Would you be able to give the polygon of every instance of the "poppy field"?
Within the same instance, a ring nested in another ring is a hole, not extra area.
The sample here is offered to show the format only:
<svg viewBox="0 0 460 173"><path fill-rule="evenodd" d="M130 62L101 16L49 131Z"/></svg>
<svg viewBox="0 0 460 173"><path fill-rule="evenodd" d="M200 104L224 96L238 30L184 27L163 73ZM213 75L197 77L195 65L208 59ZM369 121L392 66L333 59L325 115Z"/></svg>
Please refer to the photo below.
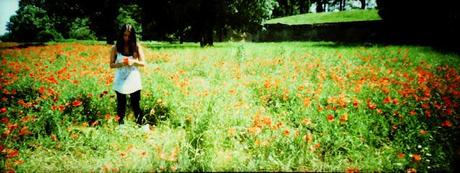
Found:
<svg viewBox="0 0 460 173"><path fill-rule="evenodd" d="M126 128L120 128L117 121L115 93L112 89L114 70L109 68L109 54L111 46L98 42L62 42L31 46L21 46L11 43L1 43L0 50L0 169L10 172L47 171L97 172L208 171L340 171L354 172L381 171L452 171L460 156L459 134L460 120L460 55L439 52L428 47L414 46L368 46L342 45L326 42L302 42L256 43L236 42L218 43L213 47L202 48L192 43L178 44L142 42L147 65L141 68L142 84L141 107L151 131L144 131L135 125L131 109L127 109Z"/></svg>

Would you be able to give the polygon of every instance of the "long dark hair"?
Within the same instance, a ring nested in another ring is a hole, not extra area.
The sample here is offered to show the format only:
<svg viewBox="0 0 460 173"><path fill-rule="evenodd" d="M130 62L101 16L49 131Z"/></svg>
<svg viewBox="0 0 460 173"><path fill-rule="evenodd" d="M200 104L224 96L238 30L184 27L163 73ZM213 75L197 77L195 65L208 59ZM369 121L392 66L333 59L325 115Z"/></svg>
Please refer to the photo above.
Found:
<svg viewBox="0 0 460 173"><path fill-rule="evenodd" d="M122 26L117 39L116 46L117 52L118 52L126 56L131 56L135 54L133 53L137 53L138 56L138 50L136 37L136 33L134 27L131 26L133 25L126 24ZM126 55L124 49L125 43L123 37L124 36L124 32L126 32L126 31L130 32L129 38L128 41L129 53L127 54Z"/></svg>

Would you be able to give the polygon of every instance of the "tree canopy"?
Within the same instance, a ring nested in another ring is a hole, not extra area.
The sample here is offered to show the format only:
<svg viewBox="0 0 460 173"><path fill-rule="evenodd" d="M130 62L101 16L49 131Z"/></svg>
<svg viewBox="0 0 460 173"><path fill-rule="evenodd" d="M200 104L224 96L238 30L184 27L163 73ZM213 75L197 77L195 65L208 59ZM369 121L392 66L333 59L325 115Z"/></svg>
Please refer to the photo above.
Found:
<svg viewBox="0 0 460 173"><path fill-rule="evenodd" d="M257 0L253 1L239 0L159 0L155 1L145 0L117 0L85 1L73 0L64 1L58 0L21 0L17 14L11 17L7 28L11 33L11 39L21 41L45 41L63 38L88 39L92 38L105 39L112 44L117 30L121 24L126 23L134 25L142 38L148 40L165 40L198 41L203 45L213 45L213 34L221 37L230 30L245 32L254 31L262 27L262 22L270 18L273 10L278 3L274 0Z"/></svg>

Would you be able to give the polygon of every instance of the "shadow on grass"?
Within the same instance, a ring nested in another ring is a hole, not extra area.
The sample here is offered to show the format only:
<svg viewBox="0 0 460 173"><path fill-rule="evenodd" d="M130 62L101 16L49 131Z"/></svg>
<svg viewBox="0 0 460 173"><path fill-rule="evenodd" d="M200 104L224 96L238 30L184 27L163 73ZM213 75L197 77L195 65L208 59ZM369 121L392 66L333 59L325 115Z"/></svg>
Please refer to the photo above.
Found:
<svg viewBox="0 0 460 173"><path fill-rule="evenodd" d="M149 42L142 44L146 47L152 49L174 49L181 49L196 48L194 49L202 48L199 43L187 42L182 44L178 43L147 43ZM221 44L217 44L221 42L214 42L216 43L212 46L208 46L210 47L215 48L222 48L227 46ZM204 48L206 48L205 46Z"/></svg>
<svg viewBox="0 0 460 173"><path fill-rule="evenodd" d="M0 50L3 49L12 49L19 48L17 49L24 48L25 48L37 46L43 46L47 44L43 42L27 42L23 43L9 42L3 42L1 43L0 44Z"/></svg>
<svg viewBox="0 0 460 173"><path fill-rule="evenodd" d="M337 48L342 48L363 47L371 47L378 46L376 47L395 46L420 46L430 48L440 53L451 53L455 54L460 55L460 47L453 44L447 43L431 43L420 41L422 42L406 41L399 41L391 42L387 41L373 42L354 42L333 41L329 42L318 42L311 45L311 46L316 47Z"/></svg>

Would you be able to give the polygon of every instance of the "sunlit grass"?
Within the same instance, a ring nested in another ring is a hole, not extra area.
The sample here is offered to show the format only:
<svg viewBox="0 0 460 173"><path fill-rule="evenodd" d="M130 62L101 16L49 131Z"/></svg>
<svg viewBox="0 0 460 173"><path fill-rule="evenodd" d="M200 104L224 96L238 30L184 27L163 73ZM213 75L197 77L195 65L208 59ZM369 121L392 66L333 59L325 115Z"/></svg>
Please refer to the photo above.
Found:
<svg viewBox="0 0 460 173"><path fill-rule="evenodd" d="M0 50L2 65L2 99L0 107L8 108L1 115L0 131L2 135L2 162L5 170L14 169L20 172L31 170L41 172L84 171L122 172L129 171L353 171L405 171L412 168L419 170L451 170L451 163L456 156L455 136L458 132L459 93L458 56L454 54L443 54L426 47L406 46L371 46L339 45L327 42L250 43L240 42L217 43L214 47L200 48L197 43L171 44L156 42L144 42L147 64L141 71L143 84L141 105L151 125L151 132L145 132L134 125L131 112L126 127L122 129L117 125L115 111L116 101L111 86L113 71L108 68L108 46L96 43L55 43L43 46Z"/></svg>
<svg viewBox="0 0 460 173"><path fill-rule="evenodd" d="M362 21L370 21L381 20L381 18L378 14L378 10L374 9L370 10L352 10L336 12L312 13L303 14L284 17L279 18L275 18L267 21L266 24L274 24L278 23L292 25L312 24L331 23L349 22Z"/></svg>

